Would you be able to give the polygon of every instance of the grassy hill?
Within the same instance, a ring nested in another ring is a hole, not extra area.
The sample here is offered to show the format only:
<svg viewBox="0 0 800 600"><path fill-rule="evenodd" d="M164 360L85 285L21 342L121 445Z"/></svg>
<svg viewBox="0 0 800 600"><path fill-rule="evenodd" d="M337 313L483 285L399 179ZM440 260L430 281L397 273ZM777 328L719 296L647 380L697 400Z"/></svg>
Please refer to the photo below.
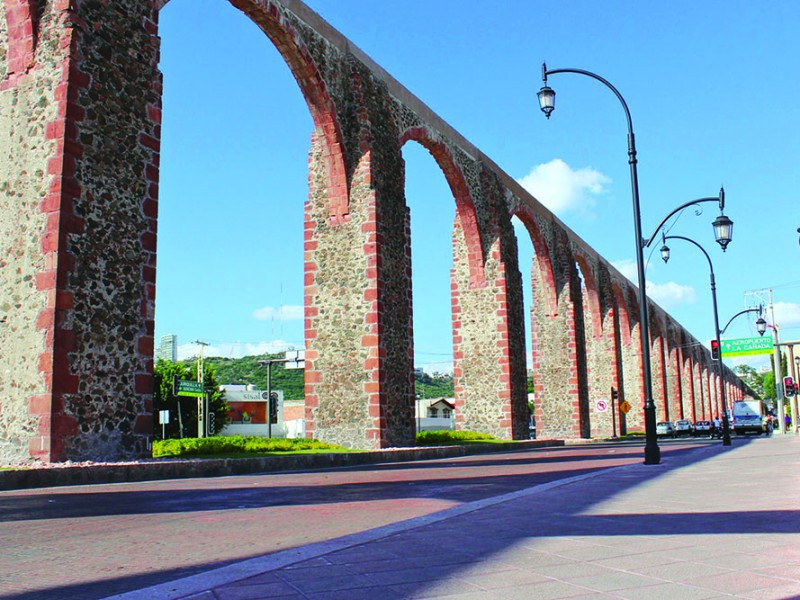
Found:
<svg viewBox="0 0 800 600"><path fill-rule="evenodd" d="M257 362L261 360L282 358L284 354L266 354L241 358L209 357L205 359L205 364L214 366L217 382L222 385L239 384L244 385L251 384L262 390L266 390L267 367ZM284 369L283 364L276 363L272 365L272 389L282 389L286 400L302 400L304 396L304 379L303 370ZM453 398L453 380L451 374L416 374L416 391L422 398L444 397ZM188 364L193 361L183 361Z"/></svg>

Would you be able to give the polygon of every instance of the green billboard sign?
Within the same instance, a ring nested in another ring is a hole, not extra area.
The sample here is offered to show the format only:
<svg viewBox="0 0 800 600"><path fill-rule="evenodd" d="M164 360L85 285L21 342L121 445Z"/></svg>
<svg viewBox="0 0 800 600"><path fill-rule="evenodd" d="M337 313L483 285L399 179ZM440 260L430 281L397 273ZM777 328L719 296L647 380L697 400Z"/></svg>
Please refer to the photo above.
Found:
<svg viewBox="0 0 800 600"><path fill-rule="evenodd" d="M762 336L764 337L741 338L726 340L721 340L721 354L722 358L729 357L756 355L773 353L773 341L771 336Z"/></svg>
<svg viewBox="0 0 800 600"><path fill-rule="evenodd" d="M202 397L204 394L203 383L192 381L182 381L178 381L177 396L185 396Z"/></svg>

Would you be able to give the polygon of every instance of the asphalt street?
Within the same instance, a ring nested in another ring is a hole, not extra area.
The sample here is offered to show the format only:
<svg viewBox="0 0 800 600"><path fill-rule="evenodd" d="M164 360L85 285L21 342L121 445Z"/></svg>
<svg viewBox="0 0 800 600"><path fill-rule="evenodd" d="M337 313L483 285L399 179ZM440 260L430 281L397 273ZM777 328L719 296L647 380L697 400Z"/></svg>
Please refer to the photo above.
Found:
<svg viewBox="0 0 800 600"><path fill-rule="evenodd" d="M547 483L622 465L642 463L642 442L609 442L449 459L377 465L319 471L53 488L0 492L0 596L12 598L100 598L201 573L255 557L356 534ZM662 457L687 455L709 445L709 440L684 439L661 442Z"/></svg>

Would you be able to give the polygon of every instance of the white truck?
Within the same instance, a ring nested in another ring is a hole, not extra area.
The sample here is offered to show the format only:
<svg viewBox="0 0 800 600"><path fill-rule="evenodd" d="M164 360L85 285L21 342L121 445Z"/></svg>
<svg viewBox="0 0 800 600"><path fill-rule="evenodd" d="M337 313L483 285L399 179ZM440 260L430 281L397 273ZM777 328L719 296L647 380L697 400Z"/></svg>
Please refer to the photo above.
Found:
<svg viewBox="0 0 800 600"><path fill-rule="evenodd" d="M737 434L745 435L749 433L753 433L760 435L766 431L766 423L763 416L763 403L759 400L736 401L733 406L733 421L731 425L733 431Z"/></svg>

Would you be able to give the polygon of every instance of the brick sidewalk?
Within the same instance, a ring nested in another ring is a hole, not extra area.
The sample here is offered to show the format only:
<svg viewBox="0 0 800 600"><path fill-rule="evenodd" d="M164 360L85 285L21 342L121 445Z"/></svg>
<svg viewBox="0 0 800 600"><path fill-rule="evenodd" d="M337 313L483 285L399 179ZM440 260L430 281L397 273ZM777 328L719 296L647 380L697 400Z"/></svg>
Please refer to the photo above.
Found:
<svg viewBox="0 0 800 600"><path fill-rule="evenodd" d="M512 600L516 598L800 598L800 514L796 506L800 495L800 438L779 435L771 438L735 438L731 448L716 444L684 454L667 455L660 466L636 464L564 479L345 537L253 559L174 582L118 596L125 599L190 598L196 600L265 598L331 600L444 598L452 600Z"/></svg>

